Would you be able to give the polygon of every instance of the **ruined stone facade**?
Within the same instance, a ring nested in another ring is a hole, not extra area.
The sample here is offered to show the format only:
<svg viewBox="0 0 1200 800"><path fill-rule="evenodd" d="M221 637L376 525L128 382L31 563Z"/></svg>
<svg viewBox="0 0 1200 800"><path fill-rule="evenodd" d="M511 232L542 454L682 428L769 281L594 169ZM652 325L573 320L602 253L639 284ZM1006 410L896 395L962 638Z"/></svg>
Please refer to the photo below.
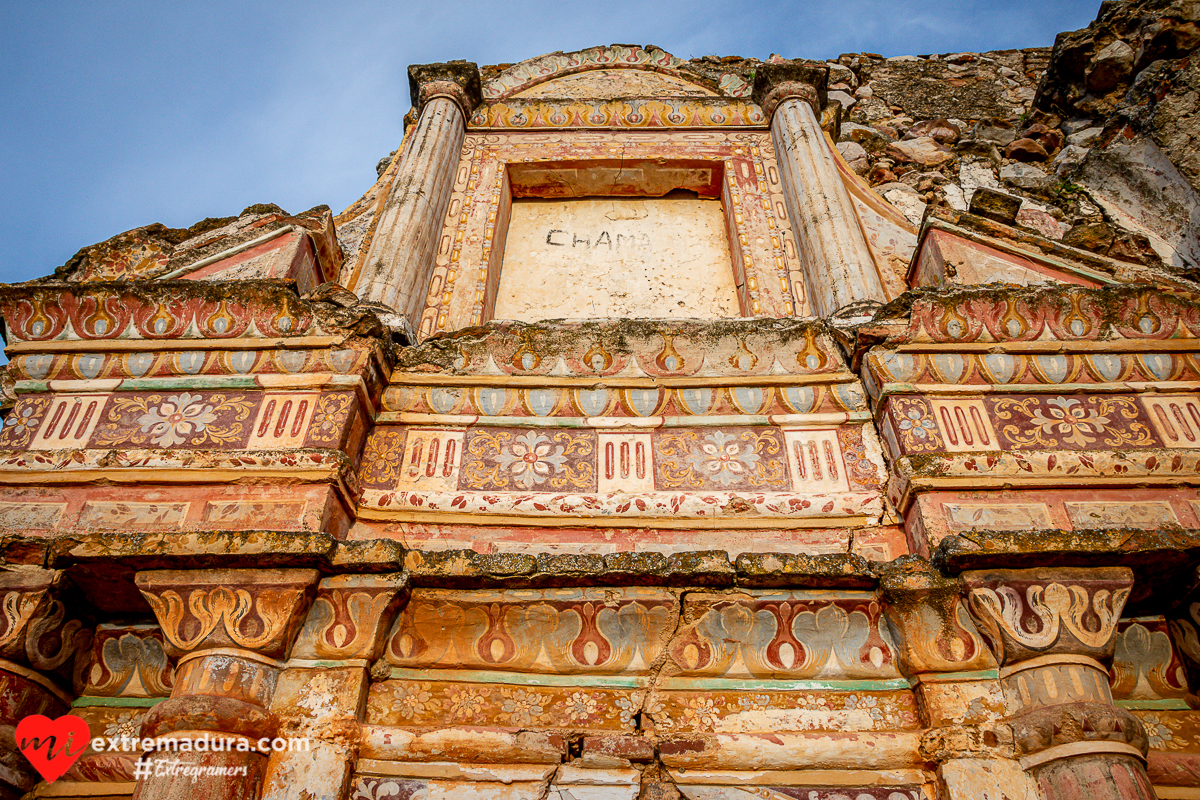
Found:
<svg viewBox="0 0 1200 800"><path fill-rule="evenodd" d="M464 61L410 68L414 109L401 147L381 164L379 183L337 218L324 206L294 217L268 204L180 231L150 225L83 250L52 277L0 289L9 358L0 462L0 797L426 799L436 798L913 800L1200 797L1200 581L1200 298L1197 294L1197 181L1187 107L1198 4L1107 3L1095 25L1047 49L936 57L682 61L657 48L614 45L482 69ZM43 782L19 747L25 718L80 717L93 741L57 780ZM195 780L167 764L233 768ZM96 737L151 743L151 748L96 747ZM307 750L273 751L270 740L305 740ZM1145 74L1180 85L1147 94ZM227 744L214 752L183 748L200 740Z"/></svg>

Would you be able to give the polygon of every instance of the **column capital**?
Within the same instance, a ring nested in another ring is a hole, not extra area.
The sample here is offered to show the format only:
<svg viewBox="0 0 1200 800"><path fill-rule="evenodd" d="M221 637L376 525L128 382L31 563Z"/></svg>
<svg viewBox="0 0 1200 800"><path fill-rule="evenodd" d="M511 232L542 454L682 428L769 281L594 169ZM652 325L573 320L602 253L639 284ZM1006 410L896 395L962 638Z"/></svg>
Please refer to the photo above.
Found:
<svg viewBox="0 0 1200 800"><path fill-rule="evenodd" d="M788 61L763 63L756 71L753 92L753 100L760 105L769 120L782 102L789 99L799 99L809 104L818 116L824 104L828 75L828 67L818 62Z"/></svg>
<svg viewBox="0 0 1200 800"><path fill-rule="evenodd" d="M995 648L997 657L1005 667L1039 656L1066 655L1101 660L1110 658L1113 652L1118 621L1133 584L1133 572L1127 567L1103 567L1099 568L1050 568L967 571L961 575L971 614Z"/></svg>
<svg viewBox="0 0 1200 800"><path fill-rule="evenodd" d="M215 569L211 570L156 570L136 573L135 583L150 605L162 628L168 654L176 657L203 650L218 648L236 648L273 659L285 659L307 610L318 581L318 571L310 569Z"/></svg>
<svg viewBox="0 0 1200 800"><path fill-rule="evenodd" d="M886 616L896 637L906 674L977 671L996 668L996 663L990 650L982 639L967 611L961 585L957 579L944 577L925 561L911 560L889 564L880 570L880 583Z"/></svg>
<svg viewBox="0 0 1200 800"><path fill-rule="evenodd" d="M482 100L481 81L478 67L475 63L464 61L451 61L442 63L415 65L409 67L410 94L413 105L420 112L429 101L436 97L447 97L457 104L462 112L464 121L469 119L474 108Z"/></svg>
<svg viewBox="0 0 1200 800"><path fill-rule="evenodd" d="M16 569L0 572L0 606L6 613L0 614L0 658L45 673L61 672L66 686L71 684L74 657L90 648L92 633L83 624L69 602L70 586L60 571L40 569Z"/></svg>

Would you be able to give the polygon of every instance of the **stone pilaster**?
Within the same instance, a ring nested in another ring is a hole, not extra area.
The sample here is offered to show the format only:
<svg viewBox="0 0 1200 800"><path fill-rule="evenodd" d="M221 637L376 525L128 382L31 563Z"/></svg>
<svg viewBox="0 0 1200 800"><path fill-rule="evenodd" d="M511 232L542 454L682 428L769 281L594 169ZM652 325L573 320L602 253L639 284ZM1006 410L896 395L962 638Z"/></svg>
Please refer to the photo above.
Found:
<svg viewBox="0 0 1200 800"><path fill-rule="evenodd" d="M167 653L179 659L171 698L155 706L142 723L142 736L159 740L160 748L146 758L154 772L139 782L133 796L139 800L187 797L258 798L267 759L260 742L278 736L278 721L270 709L279 675L308 606L318 577L316 570L296 569L170 570L139 572L135 583L148 601L162 627ZM232 767L239 774L211 777L194 784L190 777L159 768L176 760L187 766ZM181 742L207 740L207 751L186 750ZM163 748L163 742L177 742L178 753ZM223 744L220 750L212 748L215 741Z"/></svg>
<svg viewBox="0 0 1200 800"><path fill-rule="evenodd" d="M1011 800L1038 800L1037 786L1015 759L1011 736L1000 721L1006 713L995 659L967 612L959 581L943 577L924 560L911 559L892 563L880 575L887 619L897 644L902 669L913 684L927 731L921 742L922 755L937 764L937 777L951 800L981 797L1007 797Z"/></svg>
<svg viewBox="0 0 1200 800"><path fill-rule="evenodd" d="M1087 798L1091 800L1151 800L1155 797L1144 768L1148 742L1142 726L1130 712L1114 706L1106 663L1112 658L1118 621L1134 580L1128 568L1042 568L1021 570L970 571L962 575L971 613L991 643L1001 664L1000 675L1016 753L1023 767L1034 777L1046 798Z"/></svg>
<svg viewBox="0 0 1200 800"><path fill-rule="evenodd" d="M465 62L451 62L446 64L416 65L409 69L413 101L419 110L418 122L405 145L398 171L383 209L355 290L364 299L385 304L413 322L419 316L447 210L465 131L466 120L481 97L477 65Z"/></svg>
<svg viewBox="0 0 1200 800"><path fill-rule="evenodd" d="M848 305L863 301L885 302L887 297L848 192L837 169L835 158L818 120L827 74L826 67L798 62L762 64L756 75L754 96L771 120L771 129L789 213L801 254L813 312L825 317Z"/></svg>
<svg viewBox="0 0 1200 800"><path fill-rule="evenodd" d="M281 674L271 709L281 719L281 736L307 739L311 750L273 753L267 764L262 800L339 800L350 795L350 780L357 760L360 729L368 686L370 664L382 654L384 636L396 611L407 597L407 577L402 574L337 576L323 579L285 671Z"/></svg>
<svg viewBox="0 0 1200 800"><path fill-rule="evenodd" d="M91 633L76 617L63 598L68 588L61 572L34 568L0 572L0 800L20 797L40 779L27 760L17 751L15 733L16 725L27 716L40 715L54 719L68 712L74 695L72 687L78 661L77 657L91 644Z"/></svg>

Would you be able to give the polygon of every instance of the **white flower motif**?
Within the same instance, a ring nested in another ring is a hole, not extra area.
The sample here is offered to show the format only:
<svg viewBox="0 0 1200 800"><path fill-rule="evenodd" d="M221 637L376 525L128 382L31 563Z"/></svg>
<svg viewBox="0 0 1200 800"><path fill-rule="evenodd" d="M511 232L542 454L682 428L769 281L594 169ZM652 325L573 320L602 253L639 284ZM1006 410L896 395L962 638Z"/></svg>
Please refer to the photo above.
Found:
<svg viewBox="0 0 1200 800"><path fill-rule="evenodd" d="M757 468L760 458L752 445L739 445L733 435L720 431L705 435L697 450L692 450L688 457L689 464L704 476L724 486L728 486L742 479Z"/></svg>
<svg viewBox="0 0 1200 800"><path fill-rule="evenodd" d="M712 729L720 718L720 708L723 704L723 701L710 698L692 698L682 713L685 720L703 729Z"/></svg>
<svg viewBox="0 0 1200 800"><path fill-rule="evenodd" d="M761 694L750 696L741 696L738 700L738 705L744 709L753 710L757 710L763 707L770 705L770 699L769 695Z"/></svg>
<svg viewBox="0 0 1200 800"><path fill-rule="evenodd" d="M849 710L857 709L866 711L871 718L876 721L882 721L883 717L883 710L878 707L878 697L867 695L851 695L847 698L846 707Z"/></svg>
<svg viewBox="0 0 1200 800"><path fill-rule="evenodd" d="M413 719L426 710L431 694L420 687L408 687L400 690L395 697L396 708L400 716L405 719Z"/></svg>
<svg viewBox="0 0 1200 800"><path fill-rule="evenodd" d="M128 712L121 714L105 726L104 735L109 738L136 737L141 729L141 712Z"/></svg>
<svg viewBox="0 0 1200 800"><path fill-rule="evenodd" d="M204 431L205 427L217 419L210 404L204 404L202 396L185 393L170 397L160 405L141 415L137 421L141 428L141 432L150 434L152 443L164 447L168 447L183 443L189 435Z"/></svg>
<svg viewBox="0 0 1200 800"><path fill-rule="evenodd" d="M1047 400L1050 416L1044 415L1040 409L1034 412L1030 421L1040 427L1042 434L1070 434L1064 436L1064 440L1079 447L1085 447L1104 431L1111 419L1093 410L1085 408L1079 400L1056 397Z"/></svg>
<svg viewBox="0 0 1200 800"><path fill-rule="evenodd" d="M485 698L466 689L461 689L451 693L446 703L449 707L452 717L458 720L469 721L484 710L486 703Z"/></svg>
<svg viewBox="0 0 1200 800"><path fill-rule="evenodd" d="M585 723L592 717L600 714L601 710L596 698L585 692L580 691L572 694L564 703L564 710L566 715L572 722Z"/></svg>
<svg viewBox="0 0 1200 800"><path fill-rule="evenodd" d="M620 720L625 725L633 725L635 721L634 716L641 711L641 707L640 702L634 702L633 697L623 696L616 700L615 704L620 710Z"/></svg>
<svg viewBox="0 0 1200 800"><path fill-rule="evenodd" d="M16 440L22 439L34 431L40 420L35 414L35 408L31 405L27 405L11 415L4 422L4 430L10 432L10 438Z"/></svg>
<svg viewBox="0 0 1200 800"><path fill-rule="evenodd" d="M528 725L535 724L540 718L544 711L541 697L531 692L516 690L510 697L506 698L502 704L502 710L510 715L510 723L517 725Z"/></svg>
<svg viewBox="0 0 1200 800"><path fill-rule="evenodd" d="M566 459L563 446L553 446L545 435L531 431L516 438L513 444L494 457L503 470L511 471L515 482L524 488L529 489L563 469Z"/></svg>
<svg viewBox="0 0 1200 800"><path fill-rule="evenodd" d="M1143 726L1147 734L1150 749L1155 750L1163 750L1167 744L1173 740L1173 735L1171 731L1161 720L1157 715L1147 715L1142 718Z"/></svg>

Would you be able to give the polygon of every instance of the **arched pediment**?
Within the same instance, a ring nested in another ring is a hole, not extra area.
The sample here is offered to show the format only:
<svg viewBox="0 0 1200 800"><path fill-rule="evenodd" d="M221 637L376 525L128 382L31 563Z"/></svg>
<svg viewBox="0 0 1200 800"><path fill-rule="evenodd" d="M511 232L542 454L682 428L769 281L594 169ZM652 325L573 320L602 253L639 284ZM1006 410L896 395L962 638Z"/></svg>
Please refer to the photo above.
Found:
<svg viewBox="0 0 1200 800"><path fill-rule="evenodd" d="M627 97L678 97L720 96L717 91L669 73L660 73L642 69L604 68L563 75L527 87L511 95L512 99L560 98L613 99Z"/></svg>
<svg viewBox="0 0 1200 800"><path fill-rule="evenodd" d="M537 57L511 66L484 84L483 97L486 102L511 98L566 97L601 99L623 96L721 96L737 98L750 96L751 87L742 77L732 72L709 73L654 46L611 45L591 48L571 53L558 52Z"/></svg>

